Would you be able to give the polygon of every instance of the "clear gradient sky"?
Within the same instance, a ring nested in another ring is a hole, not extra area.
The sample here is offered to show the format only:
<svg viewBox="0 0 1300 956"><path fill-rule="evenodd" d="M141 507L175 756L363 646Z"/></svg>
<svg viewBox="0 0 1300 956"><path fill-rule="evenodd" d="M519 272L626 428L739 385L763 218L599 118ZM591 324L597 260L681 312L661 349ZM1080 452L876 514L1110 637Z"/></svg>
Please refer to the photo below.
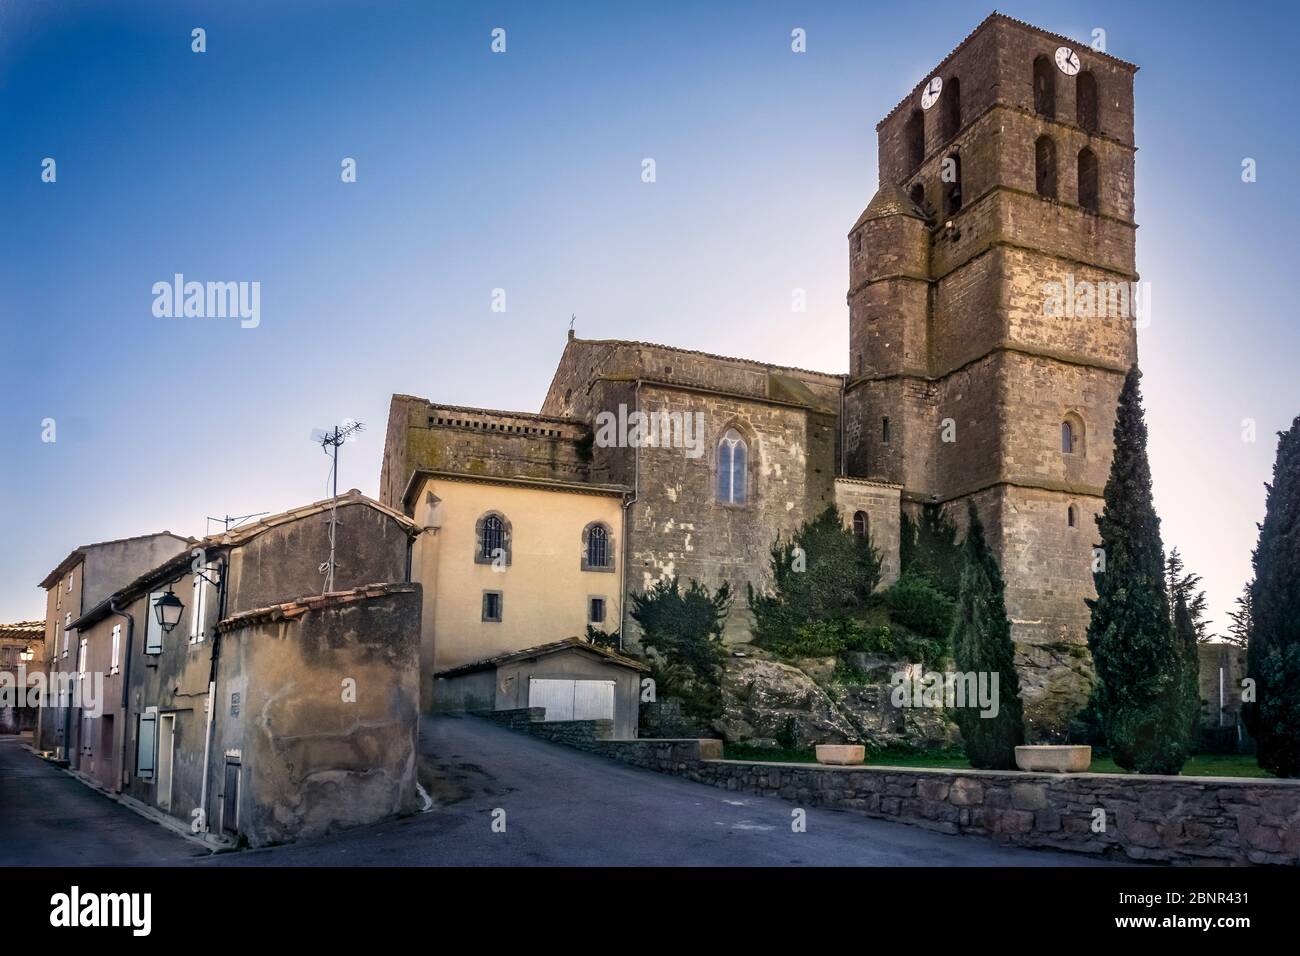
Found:
<svg viewBox="0 0 1300 956"><path fill-rule="evenodd" d="M400 391L458 404L536 411L560 354L571 313L580 336L632 338L834 372L847 370L847 232L877 186L874 125L992 9L972 2L457 3L296 0L212 3L0 0L0 621L41 617L40 579L77 544L159 530L203 534L206 516L282 510L326 495L327 462L310 430L351 417L370 428L343 451L340 485L376 495L389 396ZM1300 208L1293 3L1013 2L1001 11L1086 43L1095 27L1106 29L1108 52L1141 65L1136 78L1138 269L1152 287L1153 324L1139 333L1156 500L1165 538L1205 580L1216 627L1247 578L1278 431L1300 410L1294 281ZM151 286L179 272L193 279L261 282L261 325L243 330L236 320L155 318ZM808 313L791 315L791 289L807 289ZM191 28L206 28L208 53L191 53ZM358 183L340 182L342 158L357 159ZM507 53L489 52L492 28L507 30ZM807 30L807 54L790 52L792 28ZM1258 182L1241 182L1242 158L1257 160ZM57 160L57 183L40 182L43 158ZM641 182L642 158L656 159L657 183ZM492 289L506 289L507 312L491 312ZM57 441L41 441L44 418L56 419ZM1242 441L1244 418L1257 422L1257 442Z"/></svg>

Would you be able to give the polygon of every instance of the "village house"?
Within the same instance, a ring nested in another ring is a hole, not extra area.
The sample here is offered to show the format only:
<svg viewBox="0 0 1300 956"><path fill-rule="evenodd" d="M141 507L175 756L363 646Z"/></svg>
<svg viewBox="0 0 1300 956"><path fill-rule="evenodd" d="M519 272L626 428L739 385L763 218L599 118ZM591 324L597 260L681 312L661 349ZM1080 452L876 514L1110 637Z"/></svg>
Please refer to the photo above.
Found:
<svg viewBox="0 0 1300 956"><path fill-rule="evenodd" d="M73 550L39 584L46 592L44 654L47 697L41 708L34 745L36 749L75 764L83 748L81 709L73 705L66 692L79 689L77 675L85 671L80 638L72 625L85 609L93 606L149 568L176 554L194 540L166 531L84 545Z"/></svg>
<svg viewBox="0 0 1300 956"><path fill-rule="evenodd" d="M44 639L45 625L42 620L0 625L0 734L16 734L33 732L36 727L44 689Z"/></svg>
<svg viewBox="0 0 1300 956"><path fill-rule="evenodd" d="M438 710L504 709L549 704L547 719L616 718L620 736L636 736L638 687L628 678L628 658L571 650L589 635L611 641L622 629L624 567L620 550L627 487L522 476L481 475L418 468L411 474L401 503L422 530L413 551L412 574L422 585L424 597L421 645L421 706ZM501 693L483 693L480 685L503 657L532 662L530 672L517 674L519 685Z"/></svg>
<svg viewBox="0 0 1300 956"><path fill-rule="evenodd" d="M209 832L256 845L321 833L335 827L368 822L414 808L420 590L409 582L410 545L418 530L408 518L352 490L337 499L335 591L322 595L321 563L329 556L329 526L336 502L331 498L207 537L122 586L70 622L85 647L84 671L104 674L104 697L96 713L86 714L77 769L107 791L183 821L195 832Z"/></svg>

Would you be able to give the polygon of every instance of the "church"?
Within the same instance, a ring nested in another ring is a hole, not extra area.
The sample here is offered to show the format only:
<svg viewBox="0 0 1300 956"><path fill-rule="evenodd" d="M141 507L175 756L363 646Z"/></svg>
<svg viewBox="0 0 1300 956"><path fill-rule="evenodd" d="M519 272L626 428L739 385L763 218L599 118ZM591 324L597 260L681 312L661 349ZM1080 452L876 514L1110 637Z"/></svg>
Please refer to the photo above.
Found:
<svg viewBox="0 0 1300 956"><path fill-rule="evenodd" d="M430 676L581 634L588 625L635 640L625 598L667 577L730 584L736 596L727 641L749 640L745 585L765 586L771 543L831 505L881 552L884 584L898 578L900 515L941 507L960 528L973 502L1001 564L1031 738L1058 732L1086 700L1092 670L1085 639L1099 510L1110 464L1114 414L1125 372L1136 362L1135 317L1118 312L1060 315L1048 290L1079 286L1126 288L1135 280L1133 81L1137 66L996 12L979 25L877 124L880 186L847 232L849 350L843 371L822 372L636 341L581 339L571 333L537 414L451 406L402 394L392 398L381 477L381 501L427 528L411 578L425 584L423 668ZM660 424L651 442L596 423L635 413Z"/></svg>

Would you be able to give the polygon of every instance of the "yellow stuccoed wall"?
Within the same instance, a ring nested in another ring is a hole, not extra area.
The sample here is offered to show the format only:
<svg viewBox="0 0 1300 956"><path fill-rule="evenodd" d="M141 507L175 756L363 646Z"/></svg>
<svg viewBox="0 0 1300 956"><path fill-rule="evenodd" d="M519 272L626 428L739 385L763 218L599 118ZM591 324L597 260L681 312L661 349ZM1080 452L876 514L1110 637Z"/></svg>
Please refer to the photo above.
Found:
<svg viewBox="0 0 1300 956"><path fill-rule="evenodd" d="M621 495L513 486L485 481L427 478L414 498L414 520L426 529L414 543L411 578L424 588L421 652L421 706L430 706L433 673L464 664L586 633L589 597L606 599L605 631L617 631L620 621L623 535ZM476 562L476 521L489 510L505 515L510 524L511 562L504 572ZM602 521L610 531L613 571L582 571L582 532L593 521ZM501 623L481 621L483 591L496 590L504 595ZM439 503L430 505L431 494Z"/></svg>

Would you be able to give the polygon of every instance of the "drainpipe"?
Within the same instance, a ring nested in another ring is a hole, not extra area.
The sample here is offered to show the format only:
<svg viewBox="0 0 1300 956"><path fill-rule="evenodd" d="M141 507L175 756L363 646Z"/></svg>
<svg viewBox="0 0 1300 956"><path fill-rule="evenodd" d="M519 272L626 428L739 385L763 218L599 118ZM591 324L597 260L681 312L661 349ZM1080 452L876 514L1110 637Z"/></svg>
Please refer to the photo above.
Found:
<svg viewBox="0 0 1300 956"><path fill-rule="evenodd" d="M843 375L839 397L839 476L844 478L847 474L846 467L845 413L846 391L849 380L849 374Z"/></svg>
<svg viewBox="0 0 1300 956"><path fill-rule="evenodd" d="M639 493L639 470L640 444L634 450L634 483L632 496L624 502L623 553L620 572L620 605L619 652L624 651L624 636L627 613L627 599L628 563L630 556L630 534L631 522L630 509L636 503ZM639 411L641 379L637 379L635 387L634 411Z"/></svg>
<svg viewBox="0 0 1300 956"><path fill-rule="evenodd" d="M220 649L220 632L214 627L208 690L208 711L206 724L200 806L203 811L203 832L210 832L208 805L208 788L211 748L216 706L216 682ZM228 551L219 565L218 607L217 622L223 620L225 616L228 592L227 584L229 557Z"/></svg>
<svg viewBox="0 0 1300 956"><path fill-rule="evenodd" d="M110 612L126 620L126 633L125 652L121 670L122 690L121 713L121 730L122 740L118 779L119 789L125 785L128 763L128 737L127 722L129 711L129 686L133 642L134 618L117 607L115 600L110 599ZM148 612L148 600L146 595L146 615Z"/></svg>

